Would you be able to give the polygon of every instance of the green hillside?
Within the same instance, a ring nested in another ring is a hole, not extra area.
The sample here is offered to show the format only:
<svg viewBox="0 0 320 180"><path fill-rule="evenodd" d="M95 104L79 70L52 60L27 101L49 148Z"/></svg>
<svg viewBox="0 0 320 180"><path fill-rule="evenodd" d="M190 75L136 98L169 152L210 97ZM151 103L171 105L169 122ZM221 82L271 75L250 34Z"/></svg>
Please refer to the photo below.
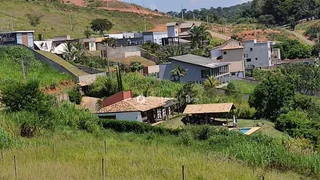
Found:
<svg viewBox="0 0 320 180"><path fill-rule="evenodd" d="M71 76L67 74L59 72L53 69L49 66L35 59L34 55L26 48L16 47L1 47L0 50L0 89L9 84L13 82L23 82L23 76L21 64L21 57L23 57L25 66L26 78L28 80L35 79L39 80L42 87L48 87L53 85L57 85L61 82L71 80Z"/></svg>
<svg viewBox="0 0 320 180"><path fill-rule="evenodd" d="M98 10L94 8L89 8L79 7L69 4L63 4L55 2L38 1L12 0L0 0L0 30L6 31L11 30L11 15L12 13L13 27L14 30L35 30L37 34L42 33L45 38L64 35L70 35L75 38L84 37L83 33L89 25L92 19L99 18L106 18L112 21L114 25L113 29L109 32L138 31L144 30L144 18L137 14L113 11ZM171 20L167 17L158 17L148 16L146 19L148 29L151 29L155 24L164 23ZM26 16L27 13L32 14L42 15L40 23L37 27L32 27L29 22ZM71 31L70 22L70 17L72 17L73 31Z"/></svg>

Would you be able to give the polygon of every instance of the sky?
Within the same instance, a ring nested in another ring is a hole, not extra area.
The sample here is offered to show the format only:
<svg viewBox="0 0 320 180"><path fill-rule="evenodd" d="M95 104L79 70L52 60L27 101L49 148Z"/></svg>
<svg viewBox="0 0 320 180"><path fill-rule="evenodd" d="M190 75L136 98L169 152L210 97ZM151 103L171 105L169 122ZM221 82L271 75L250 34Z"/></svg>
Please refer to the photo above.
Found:
<svg viewBox="0 0 320 180"><path fill-rule="evenodd" d="M217 7L228 7L234 5L243 3L248 1L250 0L124 0L122 1L135 3L141 5L143 5L152 9L158 9L158 10L163 12L174 11L180 11L182 3L183 7L189 10L204 8Z"/></svg>

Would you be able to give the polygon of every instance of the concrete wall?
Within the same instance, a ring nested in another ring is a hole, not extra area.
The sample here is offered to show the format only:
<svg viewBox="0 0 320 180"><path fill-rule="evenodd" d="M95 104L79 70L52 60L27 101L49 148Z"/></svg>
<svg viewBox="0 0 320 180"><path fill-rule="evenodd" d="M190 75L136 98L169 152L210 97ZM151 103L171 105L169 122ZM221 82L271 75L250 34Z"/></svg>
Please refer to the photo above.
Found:
<svg viewBox="0 0 320 180"><path fill-rule="evenodd" d="M141 112L123 112L121 113L110 113L102 114L98 114L99 117L103 118L107 118L109 116L116 116L116 120L120 120L135 121L142 122L142 119Z"/></svg>
<svg viewBox="0 0 320 180"><path fill-rule="evenodd" d="M178 37L178 26L171 26L167 27L168 38L169 37Z"/></svg>
<svg viewBox="0 0 320 180"><path fill-rule="evenodd" d="M110 47L108 49L108 57L111 58L116 58L116 59L129 57L130 56L141 56L141 53L139 48L137 47L139 46L126 46L122 47L118 47L114 48ZM105 47L102 48L105 49Z"/></svg>
<svg viewBox="0 0 320 180"><path fill-rule="evenodd" d="M229 70L232 74L236 73L237 76L244 77L245 71L245 66L243 56L243 49L233 49L231 50L226 50L222 51L222 62L228 62L230 63Z"/></svg>
<svg viewBox="0 0 320 180"><path fill-rule="evenodd" d="M210 51L211 55L212 60L213 59L217 59L217 58L222 56L221 50L218 48L214 49L213 49Z"/></svg>
<svg viewBox="0 0 320 180"><path fill-rule="evenodd" d="M115 94L109 97L105 98L102 102L102 107L105 107L115 103L119 102L123 100L132 98L132 91L130 90L128 91L122 91Z"/></svg>
<svg viewBox="0 0 320 180"><path fill-rule="evenodd" d="M137 52L125 52L125 55L124 53L125 58L135 56L139 56L140 57L141 56L141 52L139 51L135 51Z"/></svg>
<svg viewBox="0 0 320 180"><path fill-rule="evenodd" d="M82 83L88 84L92 84L97 78L103 76L107 76L107 75L104 71L103 73L95 74L93 74L82 76L77 77L77 82Z"/></svg>
<svg viewBox="0 0 320 180"><path fill-rule="evenodd" d="M258 68L263 67L261 68L269 67L272 65L271 62L271 49L270 42L258 43L253 42L255 41L247 41L249 42L244 42L245 47L244 52L245 62L245 66L255 66L253 67ZM250 60L251 58L251 62Z"/></svg>

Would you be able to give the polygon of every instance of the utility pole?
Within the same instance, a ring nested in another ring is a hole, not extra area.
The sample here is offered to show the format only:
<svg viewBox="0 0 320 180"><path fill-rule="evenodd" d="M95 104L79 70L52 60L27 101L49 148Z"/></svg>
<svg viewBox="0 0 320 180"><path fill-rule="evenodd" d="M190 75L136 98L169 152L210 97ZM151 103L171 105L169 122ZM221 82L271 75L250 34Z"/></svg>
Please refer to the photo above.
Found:
<svg viewBox="0 0 320 180"><path fill-rule="evenodd" d="M11 10L10 15L11 27L11 31L13 31L13 17L12 12Z"/></svg>
<svg viewBox="0 0 320 180"><path fill-rule="evenodd" d="M144 30L146 33L147 30L146 17L144 17Z"/></svg>
<svg viewBox="0 0 320 180"><path fill-rule="evenodd" d="M183 5L181 3L181 17L183 21L184 19L184 14L183 9Z"/></svg>
<svg viewBox="0 0 320 180"><path fill-rule="evenodd" d="M70 30L73 31L73 27L72 18L72 13L70 16Z"/></svg>
<svg viewBox="0 0 320 180"><path fill-rule="evenodd" d="M317 35L317 39L318 45L319 47L320 37L320 33L318 31ZM320 50L318 50L318 59L320 59Z"/></svg>
<svg viewBox="0 0 320 180"><path fill-rule="evenodd" d="M21 60L22 72L24 80L24 83L27 83L26 74L25 70L24 59L22 58Z"/></svg>

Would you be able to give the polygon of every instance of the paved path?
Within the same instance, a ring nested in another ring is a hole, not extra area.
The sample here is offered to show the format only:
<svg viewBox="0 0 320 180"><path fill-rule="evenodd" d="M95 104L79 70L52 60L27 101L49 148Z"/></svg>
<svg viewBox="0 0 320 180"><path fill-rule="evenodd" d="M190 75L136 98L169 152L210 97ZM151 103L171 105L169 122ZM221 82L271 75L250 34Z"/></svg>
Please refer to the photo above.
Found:
<svg viewBox="0 0 320 180"><path fill-rule="evenodd" d="M83 109L88 109L93 113L94 113L98 110L97 107L98 107L97 104L99 100L102 100L98 98L84 96L83 98L82 96L81 107L85 108Z"/></svg>
<svg viewBox="0 0 320 180"><path fill-rule="evenodd" d="M231 39L232 38L223 34L218 33L211 31L209 31L212 36L213 37L221 39L226 41Z"/></svg>
<svg viewBox="0 0 320 180"><path fill-rule="evenodd" d="M293 35L301 41L308 45L312 45L311 46L315 45L315 42L309 40L304 36L294 31L289 31L291 30L284 29L285 31Z"/></svg>

